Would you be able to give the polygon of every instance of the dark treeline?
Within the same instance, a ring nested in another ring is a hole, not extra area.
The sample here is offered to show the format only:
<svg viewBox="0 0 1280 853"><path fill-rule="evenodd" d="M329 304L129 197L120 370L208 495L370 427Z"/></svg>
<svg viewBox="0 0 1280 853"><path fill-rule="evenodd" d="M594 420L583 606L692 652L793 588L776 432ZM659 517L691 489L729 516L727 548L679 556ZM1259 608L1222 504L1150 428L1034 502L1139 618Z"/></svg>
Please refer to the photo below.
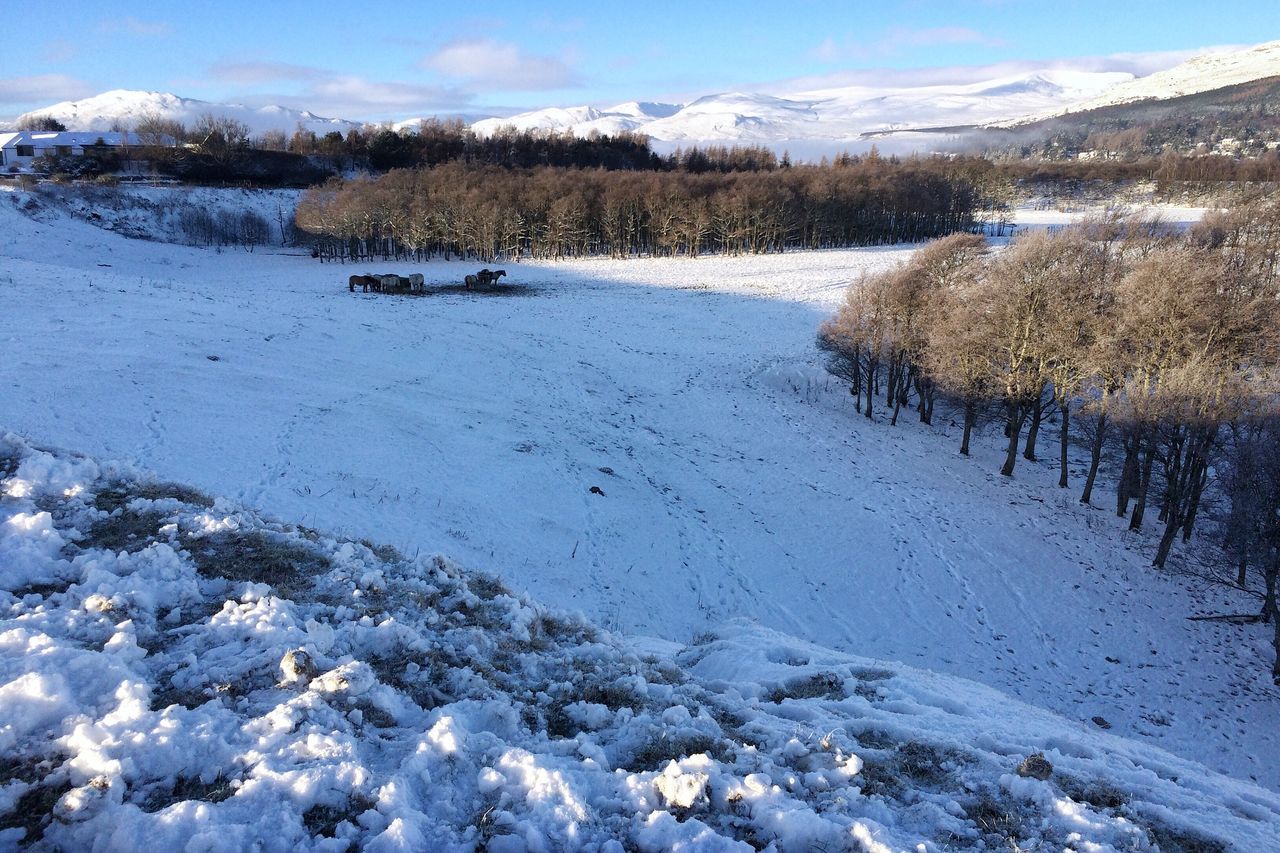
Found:
<svg viewBox="0 0 1280 853"><path fill-rule="evenodd" d="M555 168L526 169L470 168L456 162L431 169L397 170L376 178L332 182L308 192L299 203L296 222L302 230L316 236L317 252L326 258L403 257L472 257L484 261L525 256L548 258L595 255L613 256L780 252L788 249L862 246L921 240L975 228L975 216L984 199L964 166L973 164L940 158L898 160L846 157L838 164L740 172L636 172Z"/></svg>
<svg viewBox="0 0 1280 853"><path fill-rule="evenodd" d="M419 169L459 163L472 168L536 169L546 167L616 171L721 174L787 171L797 164L762 145L706 145L678 149L664 156L656 153L645 135L623 131L610 135L503 128L481 137L460 120L427 119L402 129L372 125L321 134L300 127L291 135L277 129L253 136L245 123L207 113L190 125L155 115L142 117L133 128L142 145L100 157L62 158L43 164L40 171L72 177L90 177L115 171L123 160L145 160L154 173L191 183L310 187L336 175L358 173L379 174L399 169ZM1217 189L1224 183L1252 184L1280 182L1280 152L1272 151L1257 157L1191 156L1172 153L1083 161L1063 158L950 156L954 172L963 174L991 198L1018 185L1041 183L1062 186L1156 181L1162 192L1193 185ZM882 158L873 151L864 155L841 154L815 164L818 168L855 166L864 162L898 164L898 157Z"/></svg>
<svg viewBox="0 0 1280 853"><path fill-rule="evenodd" d="M983 237L955 234L919 250L909 263L854 284L839 312L820 329L819 346L829 353L829 370L848 381L859 411L871 418L880 399L894 424L904 407L915 407L924 423L932 422L935 398L949 399L963 422L960 452L968 456L975 426L988 420L1003 427L1003 474L1012 476L1020 458L1036 462L1041 425L1056 422L1058 486L1068 488L1068 459L1073 430L1088 449L1089 463L1079 501L1092 503L1100 477L1111 479L1117 513L1135 531L1154 520L1160 533L1152 563L1163 567L1177 539L1188 540L1205 512L1211 488L1226 507L1217 529L1238 570L1237 581L1243 588L1250 570L1258 572L1265 590L1261 619L1276 622L1274 676L1280 684L1280 616L1276 590L1280 564L1280 376L1280 196L1274 194L1208 217L1188 234L1173 234L1153 223L1106 217L1055 233L1028 233L1000 253L987 253Z"/></svg>
<svg viewBox="0 0 1280 853"><path fill-rule="evenodd" d="M488 135L478 135L460 120L428 119L406 129L370 127L349 130L345 135L335 131L319 136L302 128L286 140L283 133L260 138L258 144L296 153L326 157L340 169L379 172L410 168L427 168L457 162L472 166L495 166L524 169L548 166L569 168L641 171L736 172L745 171L768 171L789 165L787 157L780 159L768 147L748 145L691 147L662 156L654 152L646 135L624 131L609 135L594 133L583 136L543 129L521 130L505 126Z"/></svg>
<svg viewBox="0 0 1280 853"><path fill-rule="evenodd" d="M263 160L263 153L274 154L276 164L287 165L289 158L304 160L327 175L353 171L386 172L394 169L427 168L458 162L471 166L495 166L524 169L548 166L606 170L715 172L768 171L790 165L765 146L708 146L679 149L663 157L654 152L646 135L623 131L610 135L592 133L585 136L546 130L517 130L508 126L482 137L460 120L429 119L399 130L379 125L318 134L301 126L291 135L275 130L251 137L248 127L237 120L206 115L191 126L156 116L142 118L135 131L145 140L178 142L178 149L207 155L215 167L225 168L236 161ZM155 152L162 162L183 158L172 150Z"/></svg>

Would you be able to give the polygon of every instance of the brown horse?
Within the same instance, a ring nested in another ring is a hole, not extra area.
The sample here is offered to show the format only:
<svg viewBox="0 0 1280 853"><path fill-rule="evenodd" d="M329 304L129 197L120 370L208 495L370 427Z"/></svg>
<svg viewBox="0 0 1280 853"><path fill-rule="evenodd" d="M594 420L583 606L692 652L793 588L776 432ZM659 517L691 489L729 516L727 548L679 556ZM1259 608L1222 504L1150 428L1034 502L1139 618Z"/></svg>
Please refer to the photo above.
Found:
<svg viewBox="0 0 1280 853"><path fill-rule="evenodd" d="M480 284L484 286L496 285L499 279L507 274L505 270L490 271L486 268L478 273L477 277Z"/></svg>
<svg viewBox="0 0 1280 853"><path fill-rule="evenodd" d="M371 288L375 290L381 290L380 280L376 276L364 275L352 275L349 279L349 288L350 292L355 292L356 286L361 286L363 291L367 293Z"/></svg>

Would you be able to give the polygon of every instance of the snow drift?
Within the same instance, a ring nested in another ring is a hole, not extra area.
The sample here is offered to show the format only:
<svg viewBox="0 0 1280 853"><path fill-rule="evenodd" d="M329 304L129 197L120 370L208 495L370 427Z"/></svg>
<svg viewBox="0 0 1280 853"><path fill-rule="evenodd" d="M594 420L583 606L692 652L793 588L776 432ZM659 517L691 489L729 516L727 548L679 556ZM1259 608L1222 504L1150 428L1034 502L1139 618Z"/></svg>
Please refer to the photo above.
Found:
<svg viewBox="0 0 1280 853"><path fill-rule="evenodd" d="M1176 848L1262 850L1280 836L1280 797L1149 747L1095 732L968 682L830 651L738 621L685 646L629 641L510 591L494 578L470 574L442 556L416 557L264 517L251 509L117 465L35 446L9 434L0 441L0 737L5 763L0 795L0 844L32 843L44 849L341 849L640 850L989 849L1012 843L1094 850Z"/></svg>

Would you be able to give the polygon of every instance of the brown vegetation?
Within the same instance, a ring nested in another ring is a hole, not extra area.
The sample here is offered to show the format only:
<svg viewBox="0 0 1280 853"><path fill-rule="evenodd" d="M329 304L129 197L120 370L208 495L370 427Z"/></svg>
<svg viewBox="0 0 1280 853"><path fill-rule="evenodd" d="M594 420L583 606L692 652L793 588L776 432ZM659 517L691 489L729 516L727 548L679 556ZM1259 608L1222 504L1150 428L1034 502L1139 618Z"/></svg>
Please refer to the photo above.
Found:
<svg viewBox="0 0 1280 853"><path fill-rule="evenodd" d="M1248 566L1259 566L1267 588L1263 619L1277 618L1276 588L1280 565L1280 409L1280 198L1273 195L1209 217L1188 234L1169 233L1154 223L1112 216L1063 230L1023 235L1000 253L986 253L982 239L963 234L934 242L897 268L865 279L851 287L844 303L818 334L833 373L850 381L858 410L873 417L873 399L881 392L895 422L900 408L913 401L923 421L929 421L935 387L964 413L961 453L968 455L972 430L984 413L998 414L1007 444L1001 473L1012 477L1019 452L1033 462L1040 423L1054 414L1060 435L1059 486L1067 487L1068 446L1073 418L1084 419L1091 461L1081 501L1089 504L1105 450L1115 447L1117 511L1134 530L1143 527L1149 505L1157 506L1161 534L1152 563L1163 567L1177 538L1190 539L1214 471L1225 472L1222 485L1229 507L1224 532L1243 587ZM1280 620L1276 621L1277 676L1280 680Z"/></svg>
<svg viewBox="0 0 1280 853"><path fill-rule="evenodd" d="M880 244L923 239L972 228L981 199L973 181L949 161L935 158L899 161L849 158L838 165L797 167L758 172L630 172L553 168L529 170L477 169L454 163L430 169L393 171L379 178L332 182L308 192L298 206L297 225L317 237L321 257L473 257L484 261L524 255L545 258L602 254L620 258L640 254L692 256L708 252L761 253L791 249Z"/></svg>

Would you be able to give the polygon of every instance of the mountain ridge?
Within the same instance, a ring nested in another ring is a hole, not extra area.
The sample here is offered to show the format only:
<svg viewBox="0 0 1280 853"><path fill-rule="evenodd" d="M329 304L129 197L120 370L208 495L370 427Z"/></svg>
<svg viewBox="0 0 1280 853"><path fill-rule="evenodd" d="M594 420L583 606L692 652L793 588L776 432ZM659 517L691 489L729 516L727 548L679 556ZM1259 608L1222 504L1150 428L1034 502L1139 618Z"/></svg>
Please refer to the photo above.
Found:
<svg viewBox="0 0 1280 853"><path fill-rule="evenodd" d="M552 131L577 135L639 133L648 136L658 150L694 144L750 144L792 149L803 156L875 144L901 151L963 147L975 128L1018 128L1094 110L1187 97L1280 74L1280 40L1237 51L1205 54L1142 78L1123 71L1083 71L1067 68L1043 68L971 82L912 85L853 85L775 92L729 91L703 95L683 103L631 100L612 105L551 106L502 117L488 117L470 122L470 128L483 137L508 129ZM299 125L316 133L345 132L368 124L275 105L260 107L210 102L159 92L139 92L117 89L78 101L66 101L24 114L18 121L47 115L76 130L104 130L135 121L146 113L191 123L209 111L245 122L255 134L278 129L290 133ZM380 124L398 131L413 128L422 118L411 118Z"/></svg>

